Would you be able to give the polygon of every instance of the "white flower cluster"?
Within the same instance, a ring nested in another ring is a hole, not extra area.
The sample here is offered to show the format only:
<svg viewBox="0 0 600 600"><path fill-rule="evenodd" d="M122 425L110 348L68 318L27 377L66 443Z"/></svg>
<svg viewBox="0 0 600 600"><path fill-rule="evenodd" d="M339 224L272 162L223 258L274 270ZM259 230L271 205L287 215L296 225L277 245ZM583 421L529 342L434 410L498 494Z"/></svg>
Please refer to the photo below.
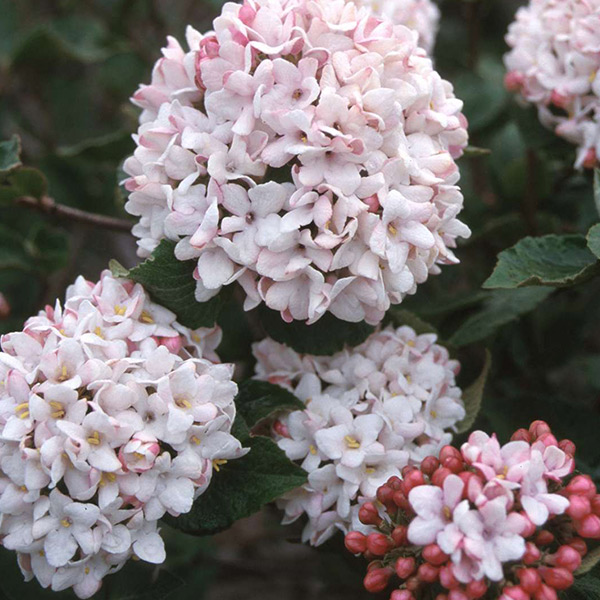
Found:
<svg viewBox="0 0 600 600"><path fill-rule="evenodd" d="M357 4L361 6L368 6L375 14L389 19L395 24L403 25L417 32L418 36L418 45L425 49L430 56L433 51L440 18L440 11L437 5L431 0L357 0Z"/></svg>
<svg viewBox="0 0 600 600"><path fill-rule="evenodd" d="M80 598L90 597L98 590L105 575L119 569L131 556L153 563L161 563L166 555L156 522L167 512L175 516L190 511L194 499L208 487L213 473L222 464L245 453L230 432L235 413L236 384L231 380L232 365L214 364L205 357L216 358L213 350L220 337L220 330L188 330L175 321L173 313L151 302L141 286L128 280L116 279L107 270L95 285L80 277L68 290L64 308L59 303L27 321L23 331L3 336L0 357L0 544L18 553L20 568L28 580L35 576L42 586L58 591L71 587Z"/></svg>
<svg viewBox="0 0 600 600"><path fill-rule="evenodd" d="M544 125L554 130L556 134L578 146L576 167L596 168L600 154L600 52L600 0L530 0L529 4L517 11L516 20L510 25L506 40L511 50L505 57L505 63L508 71L505 80L508 90L519 92L525 100L537 106L540 119Z"/></svg>
<svg viewBox="0 0 600 600"><path fill-rule="evenodd" d="M196 260L197 301L205 301L236 280L246 292L246 310L263 302L287 320L317 321L327 310L346 321L378 323L391 303L399 303L442 264L458 262L452 251L458 238L470 235L469 229L456 218L463 205L456 162L467 142L466 121L450 84L439 76L423 49L417 47L417 32L374 16L369 9L343 0L244 0L241 4L227 3L214 23L214 31L203 36L190 27L187 32L188 52L171 37L154 69L151 85L142 86L132 100L143 109L135 154L125 162L130 196L125 209L140 218L134 229L142 257L150 254L162 238L176 241L176 258Z"/></svg>
<svg viewBox="0 0 600 600"><path fill-rule="evenodd" d="M306 404L306 410L290 412L274 424L273 435L289 458L299 462L308 473L308 483L283 498L279 503L285 511L284 523L291 523L305 513L309 520L302 537L315 545L321 544L338 529L347 530L352 522L357 527L358 501L375 498L377 489L392 476L399 476L404 465L418 465L425 456L434 455L453 438L450 431L465 415L460 389L454 384L460 363L450 359L446 349L436 344L436 336L431 334L417 335L410 327L388 328L373 334L361 345L329 357L302 355L268 338L254 346L257 377L287 388Z"/></svg>

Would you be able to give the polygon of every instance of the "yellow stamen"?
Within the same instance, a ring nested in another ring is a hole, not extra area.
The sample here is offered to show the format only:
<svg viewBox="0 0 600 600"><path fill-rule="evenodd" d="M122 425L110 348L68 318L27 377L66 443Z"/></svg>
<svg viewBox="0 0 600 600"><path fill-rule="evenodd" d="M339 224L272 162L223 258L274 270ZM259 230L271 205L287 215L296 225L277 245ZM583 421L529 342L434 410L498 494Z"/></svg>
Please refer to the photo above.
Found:
<svg viewBox="0 0 600 600"><path fill-rule="evenodd" d="M98 432L94 431L91 436L87 438L88 443L92 445L100 445L100 437Z"/></svg>
<svg viewBox="0 0 600 600"><path fill-rule="evenodd" d="M41 557L45 557L45 552L42 550L39 551L39 556Z"/></svg>
<svg viewBox="0 0 600 600"><path fill-rule="evenodd" d="M54 401L50 401L49 404L52 408L54 408L58 410L62 410L63 409L63 405L61 403Z"/></svg>
<svg viewBox="0 0 600 600"><path fill-rule="evenodd" d="M97 326L94 330L95 335L103 339L104 339L104 337L102 333L102 328L101 330L100 326Z"/></svg>
<svg viewBox="0 0 600 600"><path fill-rule="evenodd" d="M595 80L597 73L597 71L593 71L590 75L588 79L589 83L591 83Z"/></svg>
<svg viewBox="0 0 600 600"><path fill-rule="evenodd" d="M28 488L24 485L23 484L20 488L21 491L23 492L27 492L28 490Z"/></svg>
<svg viewBox="0 0 600 600"><path fill-rule="evenodd" d="M104 473L104 475L110 482L114 482L116 479L116 475L113 473Z"/></svg>
<svg viewBox="0 0 600 600"><path fill-rule="evenodd" d="M406 378L407 383L410 384L412 383L412 377L409 375L407 375Z"/></svg>
<svg viewBox="0 0 600 600"><path fill-rule="evenodd" d="M181 408L185 408L189 409L192 408L192 404L188 400L184 398L185 399L178 399L175 404Z"/></svg>
<svg viewBox="0 0 600 600"><path fill-rule="evenodd" d="M84 570L84 571L87 576L90 572L90 568L88 567L87 566Z"/></svg>
<svg viewBox="0 0 600 600"><path fill-rule="evenodd" d="M28 409L29 407L28 401L20 404L15 407L15 412L19 412L25 409Z"/></svg>
<svg viewBox="0 0 600 600"><path fill-rule="evenodd" d="M61 368L61 373L58 379L60 381L64 381L68 379L69 379L68 371L66 365L63 365Z"/></svg>
<svg viewBox="0 0 600 600"><path fill-rule="evenodd" d="M192 333L192 335L191 336L193 341L197 343L200 343L201 339L201 337L196 333Z"/></svg>
<svg viewBox="0 0 600 600"><path fill-rule="evenodd" d="M388 225L388 229L389 233L393 236L396 236L397 234L397 230L392 224Z"/></svg>
<svg viewBox="0 0 600 600"><path fill-rule="evenodd" d="M452 511L451 510L448 506L444 506L443 511L444 516L448 519L450 519L452 515Z"/></svg>
<svg viewBox="0 0 600 600"><path fill-rule="evenodd" d="M356 439L349 435L345 435L344 439L348 448L352 449L356 449L360 448L360 443Z"/></svg>
<svg viewBox="0 0 600 600"><path fill-rule="evenodd" d="M415 341L413 340L409 340L407 343L408 346L410 347L414 347L415 345Z"/></svg>
<svg viewBox="0 0 600 600"><path fill-rule="evenodd" d="M430 413L431 417L435 419L438 416L436 411L435 410L431 410Z"/></svg>
<svg viewBox="0 0 600 600"><path fill-rule="evenodd" d="M60 330L59 328L59 333L62 333L60 334L65 335L65 331L62 327Z"/></svg>
<svg viewBox="0 0 600 600"><path fill-rule="evenodd" d="M306 135L302 135L300 138L301 142L305 143L307 142L307 138Z"/></svg>
<svg viewBox="0 0 600 600"><path fill-rule="evenodd" d="M222 465L226 464L228 461L224 459L214 459L212 462L213 467L216 472L219 472Z"/></svg>
<svg viewBox="0 0 600 600"><path fill-rule="evenodd" d="M309 451L311 455L316 455L317 453L317 448L313 445L311 444L309 447Z"/></svg>
<svg viewBox="0 0 600 600"><path fill-rule="evenodd" d="M28 411L26 411L19 415L20 420L21 419L25 419L29 417L30 416L30 412Z"/></svg>
<svg viewBox="0 0 600 600"><path fill-rule="evenodd" d="M151 315L146 311L144 309L141 314L141 320L146 323L150 324L154 324L155 322Z"/></svg>
<svg viewBox="0 0 600 600"><path fill-rule="evenodd" d="M70 527L71 526L71 522L68 518L64 518L60 523L66 528Z"/></svg>
<svg viewBox="0 0 600 600"><path fill-rule="evenodd" d="M365 472L370 475L371 474L375 473L376 469L372 467L366 467Z"/></svg>
<svg viewBox="0 0 600 600"><path fill-rule="evenodd" d="M201 442L199 438L195 436L192 436L190 439L191 442L196 445L199 445Z"/></svg>
<svg viewBox="0 0 600 600"><path fill-rule="evenodd" d="M143 460L145 458L143 454L138 452L134 452L134 455L137 460Z"/></svg>
<svg viewBox="0 0 600 600"><path fill-rule="evenodd" d="M120 316L124 316L126 312L126 306L116 305L114 307L114 311L116 315Z"/></svg>
<svg viewBox="0 0 600 600"><path fill-rule="evenodd" d="M60 411L53 412L51 413L51 417L54 419L62 419L65 415L65 411L63 410L58 410Z"/></svg>

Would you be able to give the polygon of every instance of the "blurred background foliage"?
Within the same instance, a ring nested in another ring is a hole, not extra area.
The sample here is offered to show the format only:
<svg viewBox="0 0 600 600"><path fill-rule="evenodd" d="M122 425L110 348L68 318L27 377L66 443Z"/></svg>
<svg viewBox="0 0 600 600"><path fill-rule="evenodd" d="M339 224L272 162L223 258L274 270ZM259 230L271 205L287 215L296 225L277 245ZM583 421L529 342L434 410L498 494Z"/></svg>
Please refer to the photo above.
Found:
<svg viewBox="0 0 600 600"><path fill-rule="evenodd" d="M461 266L444 268L391 316L398 321L406 320L405 309L434 326L463 364L462 383L466 385L481 371L486 347L494 358L477 426L497 433L502 438L536 418L547 419L559 434L577 442L581 468L599 478L600 445L597 441L600 403L600 277L560 289L532 287L513 290L484 290L480 287L493 271L498 253L528 235L584 233L598 220L591 174L573 171L574 149L540 127L535 112L520 106L503 90L504 33L520 2L513 0L441 0L442 20L435 52L436 65L444 77L453 82L470 124L471 145L487 151L471 151L460 162L465 203L463 218L474 235L458 250ZM137 110L127 101L139 83L147 80L167 33L182 39L186 23L206 31L220 7L219 0L0 0L0 141L17 133L22 140L22 163L40 170L48 181L48 194L58 203L96 213L124 218L121 162L134 148L130 135L136 128ZM153 569L137 562L107 581L98 598L114 599L161 598L166 590L181 600L251 598L291 600L361 598L360 571L340 549L340 539L317 551L286 540L297 537L298 530L278 528L278 512L270 509L211 539L195 539L169 530L167 569ZM0 289L12 307L11 315L0 320L0 333L20 327L25 318L59 296L79 272L94 280L112 257L129 267L136 263L134 239L130 235L53 219L23 206L0 204ZM222 358L238 361L247 355L252 336L248 321L231 300L220 318L227 330ZM73 598L72 593L56 594L41 591L36 583L23 584L12 554L1 551L0 598Z"/></svg>

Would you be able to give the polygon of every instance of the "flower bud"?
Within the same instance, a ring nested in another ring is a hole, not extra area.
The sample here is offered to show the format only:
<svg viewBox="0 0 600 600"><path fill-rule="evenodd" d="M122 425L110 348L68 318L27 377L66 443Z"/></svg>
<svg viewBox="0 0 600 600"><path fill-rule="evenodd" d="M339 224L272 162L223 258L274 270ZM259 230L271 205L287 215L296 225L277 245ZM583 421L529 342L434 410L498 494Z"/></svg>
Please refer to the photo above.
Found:
<svg viewBox="0 0 600 600"><path fill-rule="evenodd" d="M153 466L157 457L161 450L158 440L153 436L142 431L140 431L133 436L128 442L119 449L118 458L123 466L124 470L136 473L142 473L151 469Z"/></svg>
<svg viewBox="0 0 600 600"><path fill-rule="evenodd" d="M450 566L444 566L440 568L439 579L442 586L449 590L452 590L460 585L458 581L455 577Z"/></svg>
<svg viewBox="0 0 600 600"><path fill-rule="evenodd" d="M422 554L423 558L428 562L435 566L440 566L447 562L449 557L442 551L438 545L434 543L435 544L430 544L424 547Z"/></svg>
<svg viewBox="0 0 600 600"><path fill-rule="evenodd" d="M289 430L286 424L279 420L277 420L273 425L273 430L274 432L282 437L286 438L290 438L290 435Z"/></svg>
<svg viewBox="0 0 600 600"><path fill-rule="evenodd" d="M501 598L504 600L530 600L529 594L520 586L508 586L503 588Z"/></svg>
<svg viewBox="0 0 600 600"><path fill-rule="evenodd" d="M393 591L391 595L389 600L415 600L414 596L411 591L405 589L400 591L399 589Z"/></svg>
<svg viewBox="0 0 600 600"><path fill-rule="evenodd" d="M527 429L523 428L520 429L519 429L511 436L510 440L513 441L524 441L528 443L532 442L531 441L531 434Z"/></svg>
<svg viewBox="0 0 600 600"><path fill-rule="evenodd" d="M173 336L171 337L165 337L159 338L159 344L165 346L171 353L176 354L180 351L183 345L182 336Z"/></svg>
<svg viewBox="0 0 600 600"><path fill-rule="evenodd" d="M542 530L535 536L535 543L539 546L545 546L551 544L554 540L554 535L550 531L546 530Z"/></svg>
<svg viewBox="0 0 600 600"><path fill-rule="evenodd" d="M452 473L448 468L442 467L435 471L431 479L432 484L442 488L445 479Z"/></svg>
<svg viewBox="0 0 600 600"><path fill-rule="evenodd" d="M362 523L366 525L370 525L379 526L383 520L380 516L378 510L373 502L367 502L361 506L359 510L359 519Z"/></svg>
<svg viewBox="0 0 600 600"><path fill-rule="evenodd" d="M598 162L597 156L595 148L589 148L586 153L583 163L583 167L588 169L592 169L596 167Z"/></svg>
<svg viewBox="0 0 600 600"><path fill-rule="evenodd" d="M376 496L379 501L387 507L388 505L393 503L393 497L394 491L391 487L386 485L382 485L382 486L378 488Z"/></svg>
<svg viewBox="0 0 600 600"><path fill-rule="evenodd" d="M401 557L396 560L395 566L395 571L398 577L403 580L407 579L415 571L416 565L416 560L412 557Z"/></svg>
<svg viewBox="0 0 600 600"><path fill-rule="evenodd" d="M529 427L529 431L535 441L539 437L545 433L551 433L551 429L549 425L544 421L540 420L535 420L537 421L533 421Z"/></svg>
<svg viewBox="0 0 600 600"><path fill-rule="evenodd" d="M445 461L450 458L455 458L462 461L462 455L460 451L454 447L450 445L445 445L440 451L439 458L441 466L445 466Z"/></svg>
<svg viewBox="0 0 600 600"><path fill-rule="evenodd" d="M558 441L555 436L551 433L545 433L538 437L537 441L535 442L541 443L546 447L554 446L558 446Z"/></svg>
<svg viewBox="0 0 600 600"><path fill-rule="evenodd" d="M539 548L535 544L531 542L526 542L526 548L525 553L522 560L524 564L529 565L533 564L541 559L541 552Z"/></svg>
<svg viewBox="0 0 600 600"><path fill-rule="evenodd" d="M449 457L444 461L443 466L448 469L455 474L459 474L464 469L465 465L463 460L455 457ZM468 474L473 475L473 472Z"/></svg>
<svg viewBox="0 0 600 600"><path fill-rule="evenodd" d="M355 531L350 531L345 537L345 546L347 550L354 554L360 554L364 553L367 548L367 539L365 535L359 532Z"/></svg>
<svg viewBox="0 0 600 600"><path fill-rule="evenodd" d="M563 590L573 585L574 579L573 574L567 569L559 567L540 567L539 571L545 583L554 588L559 590Z"/></svg>
<svg viewBox="0 0 600 600"><path fill-rule="evenodd" d="M375 593L382 592L386 588L393 573L392 569L388 567L382 568L374 568L367 573L363 581L363 585L368 592Z"/></svg>
<svg viewBox="0 0 600 600"><path fill-rule="evenodd" d="M529 594L532 594L537 591L540 587L542 583L540 575L537 569L529 568L524 568L517 570L517 576L519 580L520 585L523 590Z"/></svg>
<svg viewBox="0 0 600 600"><path fill-rule="evenodd" d="M566 511L569 516L575 520L580 520L592 512L591 502L589 498L579 495L572 495L569 500L570 500L570 504Z"/></svg>
<svg viewBox="0 0 600 600"><path fill-rule="evenodd" d="M547 585L543 584L540 588L534 595L534 600L558 600L558 595L556 591L551 587Z"/></svg>
<svg viewBox="0 0 600 600"><path fill-rule="evenodd" d="M515 71L510 71L505 74L504 79L504 85L507 91L512 92L518 92L521 88L524 82L524 77L522 73Z"/></svg>
<svg viewBox="0 0 600 600"><path fill-rule="evenodd" d="M592 510L596 515L600 516L600 495L598 494L597 493L591 501L591 506Z"/></svg>
<svg viewBox="0 0 600 600"><path fill-rule="evenodd" d="M420 581L427 583L432 583L437 581L439 573L439 569L431 564L425 563L420 565L417 571L417 576Z"/></svg>
<svg viewBox="0 0 600 600"><path fill-rule="evenodd" d="M399 508L406 512L412 512L412 508L405 494L401 490L397 490L399 491L394 492L393 499L395 505Z"/></svg>
<svg viewBox="0 0 600 600"><path fill-rule="evenodd" d="M569 483L566 487L565 490L568 496L573 495L581 495L586 497L591 500L596 494L596 487L591 478L587 475L576 475Z"/></svg>
<svg viewBox="0 0 600 600"><path fill-rule="evenodd" d="M384 556L392 547L391 541L388 537L381 533L372 533L368 535L366 540L367 548L374 556Z"/></svg>
<svg viewBox="0 0 600 600"><path fill-rule="evenodd" d="M466 587L466 593L469 599L470 600L477 600L482 597L487 593L488 586L484 578L479 580L470 582Z"/></svg>
<svg viewBox="0 0 600 600"><path fill-rule="evenodd" d="M407 545L408 541L407 536L407 527L402 525L398 525L393 529L391 536L394 543L397 547Z"/></svg>
<svg viewBox="0 0 600 600"><path fill-rule="evenodd" d="M570 101L570 97L566 95L559 92L559 91L555 89L551 92L550 101L551 103L560 108L566 109Z"/></svg>
<svg viewBox="0 0 600 600"><path fill-rule="evenodd" d="M419 469L414 469L407 473L403 481L403 491L406 496L412 488L423 485L426 483L423 473Z"/></svg>
<svg viewBox="0 0 600 600"><path fill-rule="evenodd" d="M574 523L577 533L584 538L593 539L600 539L600 517L594 514L589 514L580 521Z"/></svg>
<svg viewBox="0 0 600 600"><path fill-rule="evenodd" d="M402 481L400 478L396 476L391 476L386 483L387 486L391 487L393 491L401 490L402 488Z"/></svg>
<svg viewBox="0 0 600 600"><path fill-rule="evenodd" d="M549 564L565 568L572 572L576 571L581 564L582 558L578 551L570 545L562 545L555 554L549 556L547 560Z"/></svg>
<svg viewBox="0 0 600 600"><path fill-rule="evenodd" d="M560 449L568 455L572 457L575 455L576 451L576 445L571 440L565 439L560 441L558 445Z"/></svg>
<svg viewBox="0 0 600 600"><path fill-rule="evenodd" d="M439 460L434 456L426 456L421 463L421 470L425 475L431 476L440 465Z"/></svg>
<svg viewBox="0 0 600 600"><path fill-rule="evenodd" d="M449 592L448 596L448 600L469 600L467 594L463 591L459 589L453 589Z"/></svg>
<svg viewBox="0 0 600 600"><path fill-rule="evenodd" d="M525 525L523 529L520 534L523 538L528 538L534 535L537 529L536 525L531 521L525 512L520 513L524 520Z"/></svg>
<svg viewBox="0 0 600 600"><path fill-rule="evenodd" d="M568 545L575 549L579 553L582 558L588 553L587 543L580 537L576 537L569 541Z"/></svg>

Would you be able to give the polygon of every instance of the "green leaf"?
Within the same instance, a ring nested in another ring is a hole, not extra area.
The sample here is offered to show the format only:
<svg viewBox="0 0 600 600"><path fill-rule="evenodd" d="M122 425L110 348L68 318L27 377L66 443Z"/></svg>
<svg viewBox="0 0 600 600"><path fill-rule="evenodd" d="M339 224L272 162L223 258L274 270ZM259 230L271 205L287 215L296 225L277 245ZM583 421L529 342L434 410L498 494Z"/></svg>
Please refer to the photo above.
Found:
<svg viewBox="0 0 600 600"><path fill-rule="evenodd" d="M528 237L521 240L514 246L500 253L497 264L491 276L484 282L483 287L489 289L503 288L508 289L534 285L548 285L558 287L570 286L588 279L600 270L600 263L587 246L585 237L576 234L562 235L551 234L543 237Z"/></svg>
<svg viewBox="0 0 600 600"><path fill-rule="evenodd" d="M96 138L87 139L71 146L65 146L58 148L57 155L63 158L78 158L96 162L101 161L117 161L122 159L133 151L133 142L130 134L123 131L118 131Z"/></svg>
<svg viewBox="0 0 600 600"><path fill-rule="evenodd" d="M455 333L451 336L449 343L459 347L484 340L492 335L502 326L520 317L533 309L553 292L552 288L540 287L531 287L522 289L504 290L496 290L491 292L481 308L465 320Z"/></svg>
<svg viewBox="0 0 600 600"><path fill-rule="evenodd" d="M361 344L374 331L374 327L363 322L355 323L340 320L328 312L315 323L310 326L301 321L294 321L287 323L283 320L278 312L268 309L262 305L259 309L260 320L269 336L275 340L292 348L300 353L308 353L316 355L332 355L347 346L351 347Z"/></svg>
<svg viewBox="0 0 600 600"><path fill-rule="evenodd" d="M594 255L600 259L600 224L596 224L588 231L587 238L587 243L588 247L594 254Z"/></svg>
<svg viewBox="0 0 600 600"><path fill-rule="evenodd" d="M285 410L302 410L306 407L299 399L286 389L272 383L249 379L240 384L236 402L238 412L244 419L250 429L254 428L256 424L277 412Z"/></svg>
<svg viewBox="0 0 600 600"><path fill-rule="evenodd" d="M581 577L576 577L574 584L572 587L562 592L560 596L562 600L600 600L600 574L596 568L593 571Z"/></svg>
<svg viewBox="0 0 600 600"><path fill-rule="evenodd" d="M438 333L437 329L432 325L410 311L396 307L391 307L385 315L384 323L390 322L394 327L409 326L419 335L427 333Z"/></svg>
<svg viewBox="0 0 600 600"><path fill-rule="evenodd" d="M129 277L129 270L127 269L116 260L115 259L111 259L108 264L108 267L114 277L121 278L125 278Z"/></svg>
<svg viewBox="0 0 600 600"><path fill-rule="evenodd" d="M464 149L463 154L464 157L471 157L486 156L491 154L491 149L474 146L469 145Z"/></svg>
<svg viewBox="0 0 600 600"><path fill-rule="evenodd" d="M21 148L21 142L19 136L13 135L10 140L0 142L0 176L5 175L5 174L22 165L20 158Z"/></svg>
<svg viewBox="0 0 600 600"><path fill-rule="evenodd" d="M485 386L491 365L492 361L491 353L486 348L485 355L485 360L484 365L480 374L474 382L470 386L465 389L462 397L465 407L466 415L462 421L457 424L457 429L458 433L464 433L472 428L481 408Z"/></svg>
<svg viewBox="0 0 600 600"><path fill-rule="evenodd" d="M3 175L0 175L0 203L4 203L11 202L17 198L25 196L40 199L47 193L47 181L44 175L37 169L26 167L18 167Z"/></svg>
<svg viewBox="0 0 600 600"><path fill-rule="evenodd" d="M166 521L174 527L193 535L209 535L225 529L238 520L250 516L259 510L262 506L275 500L284 494L304 484L308 475L297 465L291 462L272 440L261 436L251 438L241 435L243 445L250 448L250 452L244 457L230 461L213 474L211 483L206 492L197 499L190 513L181 516L175 519L170 517ZM238 435L247 431L247 426L239 416L235 430Z"/></svg>
<svg viewBox="0 0 600 600"><path fill-rule="evenodd" d="M175 243L164 239L155 250L150 258L135 267L128 272L127 276L144 286L154 300L175 313L179 322L183 325L192 329L196 329L200 327L210 327L214 325L221 306L221 299L217 296L204 303L199 303L195 297L196 283L193 274L196 264L194 260L180 261L174 256Z"/></svg>
<svg viewBox="0 0 600 600"><path fill-rule="evenodd" d="M593 190L594 200L596 208L600 215L600 169L594 169Z"/></svg>
<svg viewBox="0 0 600 600"><path fill-rule="evenodd" d="M580 576L586 574L596 567L600 562L600 547L597 547L586 555L582 561L581 565L575 573L576 576Z"/></svg>

